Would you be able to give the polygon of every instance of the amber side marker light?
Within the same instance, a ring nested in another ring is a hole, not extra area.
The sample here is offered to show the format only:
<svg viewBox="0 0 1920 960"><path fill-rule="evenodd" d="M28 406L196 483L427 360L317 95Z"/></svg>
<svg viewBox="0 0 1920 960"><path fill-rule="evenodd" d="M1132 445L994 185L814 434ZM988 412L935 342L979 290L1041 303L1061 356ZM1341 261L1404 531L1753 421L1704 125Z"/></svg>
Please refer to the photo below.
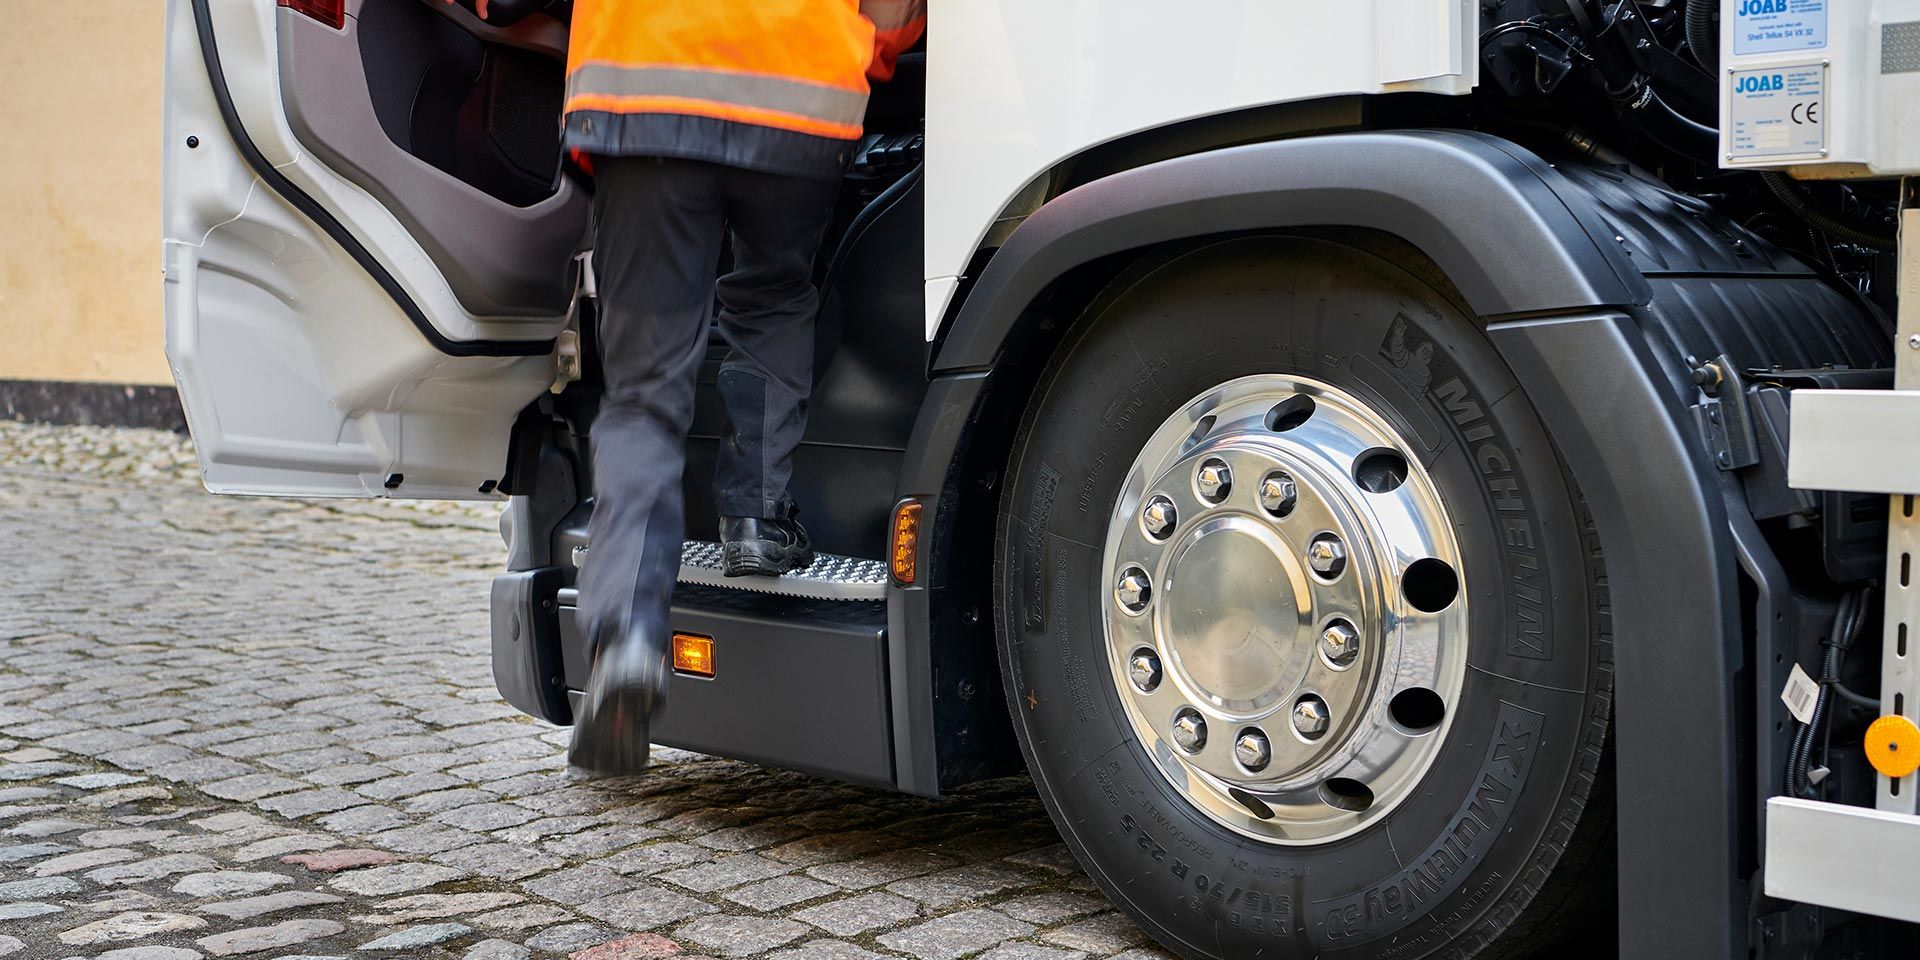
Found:
<svg viewBox="0 0 1920 960"><path fill-rule="evenodd" d="M914 498L900 501L894 509L891 522L890 555L890 573L895 585L903 587L913 586L917 580L917 563L919 539L923 504Z"/></svg>
<svg viewBox="0 0 1920 960"><path fill-rule="evenodd" d="M675 633L672 638L673 668L678 673L712 679L715 675L714 643L712 638L698 635Z"/></svg>

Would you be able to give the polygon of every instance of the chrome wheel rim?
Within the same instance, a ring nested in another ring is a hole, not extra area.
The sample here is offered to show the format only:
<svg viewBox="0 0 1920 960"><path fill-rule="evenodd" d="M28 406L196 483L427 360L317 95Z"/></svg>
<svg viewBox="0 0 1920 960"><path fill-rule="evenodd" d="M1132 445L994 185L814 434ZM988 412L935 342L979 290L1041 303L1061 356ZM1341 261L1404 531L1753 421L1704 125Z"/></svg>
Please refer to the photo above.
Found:
<svg viewBox="0 0 1920 960"><path fill-rule="evenodd" d="M1235 379L1190 400L1152 435L1126 476L1107 531L1103 559L1104 629L1111 677L1137 737L1168 782L1205 815L1245 836L1276 844L1326 843L1351 834L1383 817L1415 790L1446 737L1466 672L1467 610L1459 550L1446 509L1412 449L1386 419L1348 392L1309 378L1274 374Z"/></svg>

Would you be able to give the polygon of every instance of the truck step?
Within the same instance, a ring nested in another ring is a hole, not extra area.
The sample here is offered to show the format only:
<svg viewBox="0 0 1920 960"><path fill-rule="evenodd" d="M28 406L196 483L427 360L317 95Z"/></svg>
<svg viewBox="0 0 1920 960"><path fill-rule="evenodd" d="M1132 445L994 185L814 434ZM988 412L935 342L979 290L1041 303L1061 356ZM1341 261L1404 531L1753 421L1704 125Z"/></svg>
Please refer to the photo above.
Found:
<svg viewBox="0 0 1920 960"><path fill-rule="evenodd" d="M884 561L821 553L810 567L780 576L725 577L722 573L722 546L718 542L688 540L684 544L678 581L684 583L816 599L855 601L879 601L885 599L888 582L887 566Z"/></svg>

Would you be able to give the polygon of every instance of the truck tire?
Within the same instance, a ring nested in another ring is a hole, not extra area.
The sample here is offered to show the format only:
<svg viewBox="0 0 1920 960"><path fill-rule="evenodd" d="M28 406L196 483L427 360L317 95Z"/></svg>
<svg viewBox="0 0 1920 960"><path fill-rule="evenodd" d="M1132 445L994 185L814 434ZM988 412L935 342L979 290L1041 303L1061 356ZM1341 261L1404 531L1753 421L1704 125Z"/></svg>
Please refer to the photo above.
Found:
<svg viewBox="0 0 1920 960"><path fill-rule="evenodd" d="M1031 774L1064 840L1100 888L1156 938L1185 958L1379 958L1521 956L1611 918L1610 635L1603 561L1581 500L1525 395L1443 279L1387 242L1258 236L1198 245L1138 265L1106 291L1065 338L1032 397L1011 454L997 533L994 612L1010 709Z"/></svg>

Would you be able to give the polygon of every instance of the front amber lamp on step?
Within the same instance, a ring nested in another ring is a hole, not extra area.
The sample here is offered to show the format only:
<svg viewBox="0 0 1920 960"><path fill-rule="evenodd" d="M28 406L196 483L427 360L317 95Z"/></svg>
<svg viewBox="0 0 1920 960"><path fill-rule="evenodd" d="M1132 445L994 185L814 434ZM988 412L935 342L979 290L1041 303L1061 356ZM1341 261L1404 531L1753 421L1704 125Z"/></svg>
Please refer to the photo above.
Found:
<svg viewBox="0 0 1920 960"><path fill-rule="evenodd" d="M890 574L895 584L902 587L913 586L917 580L917 561L922 505L918 500L909 499L902 501L895 507L891 525L890 556Z"/></svg>
<svg viewBox="0 0 1920 960"><path fill-rule="evenodd" d="M692 634L674 633L673 638L673 667L676 672L710 679L715 676L714 644L711 638Z"/></svg>

